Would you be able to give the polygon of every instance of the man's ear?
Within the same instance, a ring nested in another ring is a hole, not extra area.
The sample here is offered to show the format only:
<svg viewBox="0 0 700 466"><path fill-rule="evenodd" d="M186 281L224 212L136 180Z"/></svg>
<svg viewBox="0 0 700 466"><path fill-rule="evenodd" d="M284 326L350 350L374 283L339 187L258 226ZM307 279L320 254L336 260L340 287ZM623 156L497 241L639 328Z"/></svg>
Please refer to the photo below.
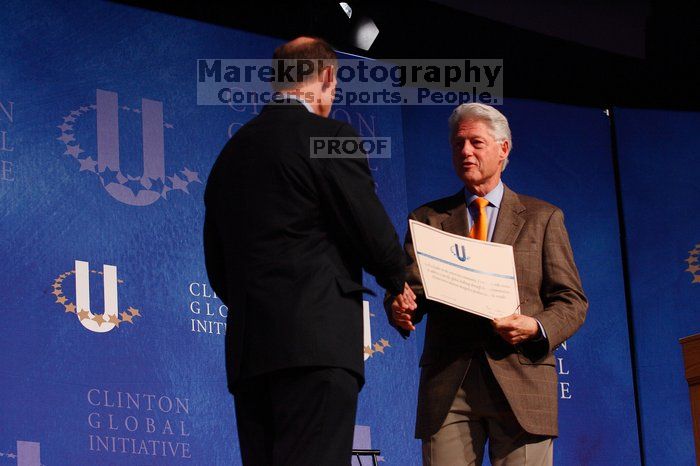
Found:
<svg viewBox="0 0 700 466"><path fill-rule="evenodd" d="M501 160L505 160L508 156L510 151L510 142L507 140L505 140L500 143L501 153L499 156L500 161Z"/></svg>
<svg viewBox="0 0 700 466"><path fill-rule="evenodd" d="M324 90L331 86L335 84L336 77L335 74L335 68L332 66L327 66L322 69L320 78L322 82L322 86Z"/></svg>

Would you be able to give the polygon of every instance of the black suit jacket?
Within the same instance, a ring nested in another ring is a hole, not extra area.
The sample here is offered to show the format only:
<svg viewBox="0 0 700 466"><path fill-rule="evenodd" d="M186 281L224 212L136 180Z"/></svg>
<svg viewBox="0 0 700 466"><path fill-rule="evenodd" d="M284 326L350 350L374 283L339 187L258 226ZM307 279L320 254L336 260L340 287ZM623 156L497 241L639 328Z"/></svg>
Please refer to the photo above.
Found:
<svg viewBox="0 0 700 466"><path fill-rule="evenodd" d="M238 130L219 155L208 180L205 195L206 210L204 236L206 266L211 286L229 308L226 336L226 359L229 389L234 392L237 380L285 368L309 366L341 367L353 371L362 381L364 376L362 297L362 267L375 276L379 284L393 293L401 292L405 275L405 259L396 232L377 196L366 158L311 158L310 137L358 137L352 127L342 122L317 116L297 102L268 104L258 116Z"/></svg>

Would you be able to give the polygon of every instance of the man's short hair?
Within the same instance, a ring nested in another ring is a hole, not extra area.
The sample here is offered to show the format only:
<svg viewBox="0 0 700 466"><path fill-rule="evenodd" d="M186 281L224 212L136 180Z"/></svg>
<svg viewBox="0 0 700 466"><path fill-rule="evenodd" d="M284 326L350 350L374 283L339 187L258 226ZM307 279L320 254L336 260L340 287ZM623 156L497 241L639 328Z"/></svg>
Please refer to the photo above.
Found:
<svg viewBox="0 0 700 466"><path fill-rule="evenodd" d="M305 37L309 40L304 40L300 42L296 39L286 43L276 48L273 54L273 67L276 68L285 64L295 67L295 71L291 73L292 79L291 81L287 79L281 82L277 80L273 81L273 89L277 91L282 91L299 87L302 83L311 81L322 72L323 68L331 66L336 70L338 63L337 56L332 46L326 41L320 38L314 37ZM297 67L300 60L309 60L313 65L315 73L302 75L300 80L297 80ZM278 72L277 76L281 76Z"/></svg>
<svg viewBox="0 0 700 466"><path fill-rule="evenodd" d="M492 137L499 142L508 141L509 145L509 149L512 149L512 139L511 132L507 118L499 111L495 108L491 106L479 103L468 103L462 104L455 108L448 120L451 139L459 123L465 120L476 120L485 122L490 128ZM507 157L503 162L502 170L504 170L509 161Z"/></svg>

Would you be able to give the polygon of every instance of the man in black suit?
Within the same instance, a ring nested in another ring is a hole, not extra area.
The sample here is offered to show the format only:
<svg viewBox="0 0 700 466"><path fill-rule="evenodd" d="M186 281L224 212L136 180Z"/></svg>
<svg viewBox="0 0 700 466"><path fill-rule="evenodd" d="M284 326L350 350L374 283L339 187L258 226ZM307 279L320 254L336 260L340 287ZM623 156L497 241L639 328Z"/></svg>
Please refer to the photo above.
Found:
<svg viewBox="0 0 700 466"><path fill-rule="evenodd" d="M376 277L379 284L395 296L405 291L405 258L396 233L376 193L365 155L347 154L339 158L312 158L310 138L354 138L358 136L350 125L328 118L333 100L337 59L331 47L322 40L302 37L277 48L273 60L324 60L322 64L300 82L276 83L279 98L264 107L260 115L238 130L219 155L208 180L205 196L206 213L204 235L206 265L211 286L229 308L225 346L229 389L234 396L242 460L245 465L349 465L358 393L364 382L362 295L362 267Z"/></svg>

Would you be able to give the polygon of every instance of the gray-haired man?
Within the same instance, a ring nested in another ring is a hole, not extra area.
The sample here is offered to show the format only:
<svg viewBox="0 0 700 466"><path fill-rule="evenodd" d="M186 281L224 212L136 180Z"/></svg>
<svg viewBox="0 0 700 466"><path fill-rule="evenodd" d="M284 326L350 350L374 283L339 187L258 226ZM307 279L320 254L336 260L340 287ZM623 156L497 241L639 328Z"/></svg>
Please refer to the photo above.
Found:
<svg viewBox="0 0 700 466"><path fill-rule="evenodd" d="M449 466L481 464L487 438L490 446L489 454L492 465L551 465L553 456L552 440L557 434L557 378L553 350L578 330L585 318L587 305L560 209L541 200L517 194L502 183L501 173L507 162L512 144L507 119L493 107L477 103L457 106L449 120L453 168L466 187L452 196L428 203L411 212L410 218L449 232L513 246L522 313L492 321L425 299L409 231L404 246L409 257L408 282L417 296L417 307L400 296L387 299L387 309L393 324L405 334L427 314L426 337L422 356L416 434L423 442L424 465Z"/></svg>

